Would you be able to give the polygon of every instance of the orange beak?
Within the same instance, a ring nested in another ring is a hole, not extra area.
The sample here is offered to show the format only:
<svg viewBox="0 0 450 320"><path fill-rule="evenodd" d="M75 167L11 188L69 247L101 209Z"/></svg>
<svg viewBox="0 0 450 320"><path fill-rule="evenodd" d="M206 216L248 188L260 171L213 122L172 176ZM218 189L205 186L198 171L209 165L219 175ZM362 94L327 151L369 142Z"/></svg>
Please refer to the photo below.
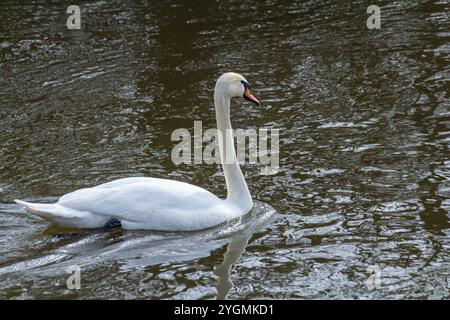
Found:
<svg viewBox="0 0 450 320"><path fill-rule="evenodd" d="M249 101L255 103L256 105L260 105L260 103L257 98L252 95L249 89L250 88L246 88L244 95L244 98Z"/></svg>

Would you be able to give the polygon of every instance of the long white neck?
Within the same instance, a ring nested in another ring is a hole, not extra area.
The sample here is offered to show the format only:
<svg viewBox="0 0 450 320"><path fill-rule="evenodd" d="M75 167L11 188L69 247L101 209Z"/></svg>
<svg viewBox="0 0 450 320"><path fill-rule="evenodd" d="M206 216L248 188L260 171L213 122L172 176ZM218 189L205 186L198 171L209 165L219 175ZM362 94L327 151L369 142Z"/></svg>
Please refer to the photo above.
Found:
<svg viewBox="0 0 450 320"><path fill-rule="evenodd" d="M214 96L218 134L218 142L221 162L226 182L227 190L227 199L225 200L236 206L244 213L248 212L253 206L253 202L245 180L240 168L236 155L234 144L234 139L230 119L230 97L225 96L220 88L216 88Z"/></svg>

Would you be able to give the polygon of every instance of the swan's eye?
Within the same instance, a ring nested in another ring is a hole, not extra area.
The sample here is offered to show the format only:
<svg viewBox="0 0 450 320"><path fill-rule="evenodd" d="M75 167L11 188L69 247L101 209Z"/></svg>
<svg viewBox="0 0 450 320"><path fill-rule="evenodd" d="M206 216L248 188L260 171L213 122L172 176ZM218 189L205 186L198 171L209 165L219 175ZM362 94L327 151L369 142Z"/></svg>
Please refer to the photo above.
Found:
<svg viewBox="0 0 450 320"><path fill-rule="evenodd" d="M251 89L251 87L249 83L245 81L241 80L242 86L243 84L245 91L247 89Z"/></svg>

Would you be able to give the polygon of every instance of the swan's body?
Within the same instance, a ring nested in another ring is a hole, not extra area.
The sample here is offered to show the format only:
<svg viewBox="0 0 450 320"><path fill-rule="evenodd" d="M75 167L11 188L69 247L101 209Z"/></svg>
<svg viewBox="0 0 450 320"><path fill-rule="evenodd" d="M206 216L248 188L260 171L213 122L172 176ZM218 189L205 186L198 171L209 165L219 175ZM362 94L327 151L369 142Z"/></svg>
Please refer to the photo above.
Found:
<svg viewBox="0 0 450 320"><path fill-rule="evenodd" d="M91 188L81 189L62 196L56 204L36 204L16 201L20 204L26 206L28 210L59 225L71 227L82 227L91 228L102 227L113 218L118 219L124 229L180 230L195 230L207 228L236 217L236 213L239 209L204 189L190 184L166 179L137 177L120 179Z"/></svg>
<svg viewBox="0 0 450 320"><path fill-rule="evenodd" d="M214 94L217 124L219 136L219 149L228 192L226 200L221 199L203 188L182 182L165 179L138 177L120 179L91 188L81 189L65 195L60 198L57 203L49 204L30 203L18 200L15 202L24 206L26 210L62 226L88 228L95 228L102 227L113 219L120 222L123 229L144 229L174 231L182 231L199 230L211 227L246 214L253 206L252 199L236 158L233 137L224 133L231 128L230 117L230 97L243 96L247 99L260 104L250 93L248 83L241 75L233 73L226 73L218 79Z"/></svg>

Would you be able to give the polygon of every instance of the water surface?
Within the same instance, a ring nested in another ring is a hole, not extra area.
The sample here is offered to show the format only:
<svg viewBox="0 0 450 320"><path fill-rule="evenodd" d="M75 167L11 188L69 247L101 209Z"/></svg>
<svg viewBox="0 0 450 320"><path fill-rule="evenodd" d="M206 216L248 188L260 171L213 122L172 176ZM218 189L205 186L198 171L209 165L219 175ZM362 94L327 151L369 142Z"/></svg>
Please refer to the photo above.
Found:
<svg viewBox="0 0 450 320"><path fill-rule="evenodd" d="M0 2L0 232L0 298L24 299L29 298L136 298L141 299L168 298L212 299L216 298L403 299L441 299L450 297L450 149L450 5L445 1L380 1L382 20L381 30L366 29L367 1L260 1L254 4L244 1L202 1L194 3L171 1L81 1L82 30L76 31L65 28L67 3L60 1ZM264 103L259 108L237 101L232 104L232 122L235 128L280 128L280 170L275 176L259 175L259 164L242 166L257 207L247 218L198 233L167 233L61 229L23 213L13 200L54 201L64 193L123 177L136 176L166 177L199 185L221 196L227 195L222 173L218 165L174 165L169 157L172 149L171 132L178 128L192 128L195 120L203 120L203 129L216 127L212 98L215 79L226 70L240 72L250 81L255 95ZM66 267L75 264L81 267L82 289L66 289ZM380 268L380 289L371 290L365 285L372 267Z"/></svg>

